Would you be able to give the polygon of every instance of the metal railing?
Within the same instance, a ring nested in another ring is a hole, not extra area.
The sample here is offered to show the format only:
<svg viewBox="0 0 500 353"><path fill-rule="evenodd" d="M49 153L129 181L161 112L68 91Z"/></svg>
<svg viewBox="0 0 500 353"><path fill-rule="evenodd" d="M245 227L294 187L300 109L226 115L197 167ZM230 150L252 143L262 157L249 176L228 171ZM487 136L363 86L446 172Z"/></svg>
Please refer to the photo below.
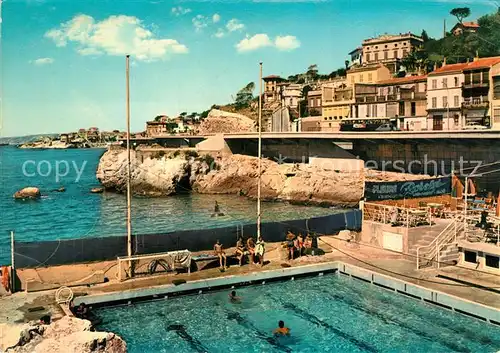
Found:
<svg viewBox="0 0 500 353"><path fill-rule="evenodd" d="M386 224L390 223L399 225L399 226L411 228L423 225L431 225L431 210L427 207L424 209L416 209L371 203L364 203L363 210L363 219L369 221Z"/></svg>
<svg viewBox="0 0 500 353"><path fill-rule="evenodd" d="M442 230L430 244L422 246L417 247L416 255L417 259L417 270L421 268L422 263L421 259L427 261L423 264L427 265L430 261L432 266L435 259L439 261L439 254L443 246L449 244L453 240L452 244L457 242L457 236L460 231L465 228L461 215L458 215Z"/></svg>

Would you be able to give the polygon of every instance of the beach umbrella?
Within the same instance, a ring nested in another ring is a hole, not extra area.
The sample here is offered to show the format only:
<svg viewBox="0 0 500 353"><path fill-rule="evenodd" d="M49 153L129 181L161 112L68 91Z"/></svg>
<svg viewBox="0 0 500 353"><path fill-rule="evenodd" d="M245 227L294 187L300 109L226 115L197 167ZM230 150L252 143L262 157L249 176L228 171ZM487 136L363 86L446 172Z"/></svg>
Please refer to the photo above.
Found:
<svg viewBox="0 0 500 353"><path fill-rule="evenodd" d="M477 194L476 187L472 179L470 177L468 180L468 195L472 195L473 196Z"/></svg>
<svg viewBox="0 0 500 353"><path fill-rule="evenodd" d="M496 212L496 216L499 217L500 217L500 192L497 199Z"/></svg>
<svg viewBox="0 0 500 353"><path fill-rule="evenodd" d="M461 182L459 178L455 175L453 175L452 182L452 197L460 199L463 197L464 186Z"/></svg>

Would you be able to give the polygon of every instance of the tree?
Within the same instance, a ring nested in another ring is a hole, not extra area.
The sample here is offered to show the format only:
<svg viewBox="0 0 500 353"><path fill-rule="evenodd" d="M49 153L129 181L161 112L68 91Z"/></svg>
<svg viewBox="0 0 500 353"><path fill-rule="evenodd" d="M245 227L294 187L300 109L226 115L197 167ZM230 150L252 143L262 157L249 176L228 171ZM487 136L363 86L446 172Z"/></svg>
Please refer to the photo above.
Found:
<svg viewBox="0 0 500 353"><path fill-rule="evenodd" d="M313 64L309 66L306 73L306 76L308 80L314 80L317 78L318 74L318 68L316 64Z"/></svg>
<svg viewBox="0 0 500 353"><path fill-rule="evenodd" d="M181 117L186 117L187 116L187 112L183 112L181 113L180 114Z"/></svg>
<svg viewBox="0 0 500 353"><path fill-rule="evenodd" d="M253 92L255 88L255 86L254 82L249 82L246 86L241 89L240 89L236 95L235 104L236 109L239 109L244 108L249 106L249 104L253 98Z"/></svg>
<svg viewBox="0 0 500 353"><path fill-rule="evenodd" d="M470 16L471 12L470 8L466 7L461 7L463 8L455 8L450 11L450 13L451 15L456 17L459 22L459 23L463 23L463 19Z"/></svg>
<svg viewBox="0 0 500 353"><path fill-rule="evenodd" d="M421 37L423 39L424 43L428 42L430 39L426 31L424 30L422 30Z"/></svg>
<svg viewBox="0 0 500 353"><path fill-rule="evenodd" d="M161 115L159 115L155 117L154 120L155 121L157 122L160 121L163 116Z"/></svg>

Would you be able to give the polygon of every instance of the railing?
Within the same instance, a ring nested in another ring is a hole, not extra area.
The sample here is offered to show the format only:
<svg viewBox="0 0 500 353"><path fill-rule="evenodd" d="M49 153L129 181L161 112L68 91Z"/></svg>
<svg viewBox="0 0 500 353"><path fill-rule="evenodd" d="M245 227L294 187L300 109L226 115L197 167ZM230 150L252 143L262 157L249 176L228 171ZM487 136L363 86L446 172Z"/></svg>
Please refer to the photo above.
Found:
<svg viewBox="0 0 500 353"><path fill-rule="evenodd" d="M465 106L477 106L488 105L489 103L488 96L481 96L479 97L465 98L463 104Z"/></svg>
<svg viewBox="0 0 500 353"><path fill-rule="evenodd" d="M364 203L363 210L363 220L386 224L396 224L402 227L406 227L411 228L423 225L431 225L431 212L429 208L421 209L413 209L387 205L372 203Z"/></svg>
<svg viewBox="0 0 500 353"><path fill-rule="evenodd" d="M457 242L457 236L460 231L464 228L464 224L461 215L458 215L444 228L429 245L421 246L417 247L417 269L421 269L421 263L422 265L421 256L423 260L427 260L423 265L433 264L434 259L439 260L439 253L443 245L450 243L452 239L454 243Z"/></svg>

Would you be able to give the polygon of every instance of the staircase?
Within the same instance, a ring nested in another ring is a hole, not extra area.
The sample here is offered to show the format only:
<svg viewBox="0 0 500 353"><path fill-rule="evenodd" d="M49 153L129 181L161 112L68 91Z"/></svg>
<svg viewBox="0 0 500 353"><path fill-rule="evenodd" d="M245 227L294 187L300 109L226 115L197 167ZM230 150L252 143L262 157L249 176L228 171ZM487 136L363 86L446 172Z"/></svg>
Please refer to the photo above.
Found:
<svg viewBox="0 0 500 353"><path fill-rule="evenodd" d="M430 243L422 245L416 245L416 249L417 269L421 269L429 267L435 267L439 268L444 266L453 265L458 259L459 254L457 241L464 238L464 224L462 216L456 216ZM420 241L419 239L420 244L426 243L429 239L424 236Z"/></svg>

